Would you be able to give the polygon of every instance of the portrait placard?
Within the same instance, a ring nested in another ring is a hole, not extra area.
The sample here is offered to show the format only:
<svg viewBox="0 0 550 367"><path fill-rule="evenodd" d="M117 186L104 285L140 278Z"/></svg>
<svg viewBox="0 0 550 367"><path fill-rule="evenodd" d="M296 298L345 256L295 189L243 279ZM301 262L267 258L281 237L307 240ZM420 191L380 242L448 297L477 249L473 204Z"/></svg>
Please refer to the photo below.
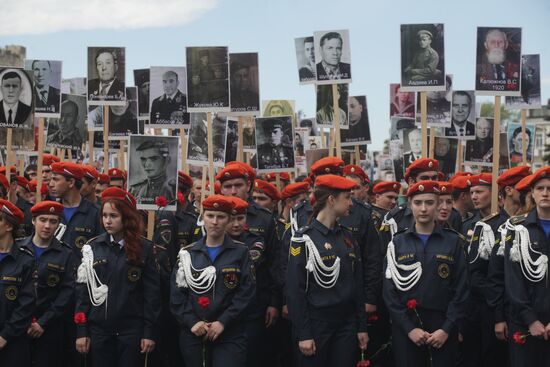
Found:
<svg viewBox="0 0 550 367"><path fill-rule="evenodd" d="M263 110L262 117L292 116L294 119L295 109L295 100L263 100L262 102Z"/></svg>
<svg viewBox="0 0 550 367"><path fill-rule="evenodd" d="M334 31L320 31L314 32L314 40L317 84L352 83L350 42L348 30L336 30Z"/></svg>
<svg viewBox="0 0 550 367"><path fill-rule="evenodd" d="M317 79L316 78L315 45L313 36L295 38L295 46L297 62L298 74L300 84L308 84L315 83Z"/></svg>
<svg viewBox="0 0 550 367"><path fill-rule="evenodd" d="M255 123L255 118L246 118L243 124L243 151L250 153L255 153L256 149L256 144L255 131L256 130Z"/></svg>
<svg viewBox="0 0 550 367"><path fill-rule="evenodd" d="M66 149L81 150L83 142L87 140L88 136L88 132L86 122L87 109L86 108L86 96L61 94L61 113L59 119L53 118L48 119L46 146Z"/></svg>
<svg viewBox="0 0 550 367"><path fill-rule="evenodd" d="M104 105L123 105L125 100L125 47L88 47L87 52L88 67L87 82L87 99L89 104Z"/></svg>
<svg viewBox="0 0 550 367"><path fill-rule="evenodd" d="M317 94L316 121L322 127L334 127L335 115L333 101L333 90L332 85L316 85ZM348 106L349 84L337 84L338 100L338 113L340 117L340 129L348 129L348 120L347 116L348 110Z"/></svg>
<svg viewBox="0 0 550 367"><path fill-rule="evenodd" d="M231 162L237 160L238 142L239 135L238 130L239 126L237 118L231 117L227 117L227 128L225 144L225 162Z"/></svg>
<svg viewBox="0 0 550 367"><path fill-rule="evenodd" d="M61 93L68 94L76 95L80 95L87 96L87 78L83 77L75 77L77 78L62 79L61 84Z"/></svg>
<svg viewBox="0 0 550 367"><path fill-rule="evenodd" d="M493 158L493 140L494 118L481 117L476 119L475 135L475 139L466 142L464 163L482 166L491 166Z"/></svg>
<svg viewBox="0 0 550 367"><path fill-rule="evenodd" d="M61 88L62 62L50 60L25 60L25 69L32 73L34 86L33 91L33 95L35 107L34 111L36 117L53 117L57 118L60 116Z"/></svg>
<svg viewBox="0 0 550 367"><path fill-rule="evenodd" d="M292 116L280 116L274 117L256 118L256 130L257 164L258 172L290 172L294 170L295 166L294 154Z"/></svg>
<svg viewBox="0 0 550 367"><path fill-rule="evenodd" d="M367 102L366 96L350 96L348 100L348 130L341 130L341 146L354 146L363 145L371 142L370 128L368 115Z"/></svg>
<svg viewBox="0 0 550 367"><path fill-rule="evenodd" d="M530 55L522 55L521 62L521 97L505 97L505 105L507 109L541 109L541 87L540 64L540 55L536 54Z"/></svg>
<svg viewBox="0 0 550 367"><path fill-rule="evenodd" d="M401 91L401 85L398 83L391 83L390 86L390 117L398 117L415 118L415 100L416 92L405 92Z"/></svg>
<svg viewBox="0 0 550 367"><path fill-rule="evenodd" d="M466 140L470 140L475 139L476 129L475 125L476 117L476 110L475 95L474 91L453 91L451 101L451 126L444 129L444 136L448 138Z"/></svg>
<svg viewBox="0 0 550 367"><path fill-rule="evenodd" d="M451 127L451 111L452 89L452 75L446 75L446 91L436 91L426 92L426 99L427 101L426 106L427 110L426 112L427 126L433 128L447 127L446 128ZM420 93L417 93L416 116L416 124L419 128L421 125L421 98Z"/></svg>
<svg viewBox="0 0 550 367"><path fill-rule="evenodd" d="M403 144L402 140L390 140L390 157L393 162L393 169L395 180L396 181L400 182L404 180L404 176L403 153Z"/></svg>
<svg viewBox="0 0 550 367"><path fill-rule="evenodd" d="M188 163L199 166L208 166L208 146L207 113L191 113L191 121L189 133L187 156ZM225 150L226 136L227 118L226 114L219 113L213 116L212 121L212 134L213 163L215 167L223 167L225 163Z"/></svg>
<svg viewBox="0 0 550 367"><path fill-rule="evenodd" d="M508 123L507 128L508 138L507 142L508 146L510 165L513 167L522 164L523 158L523 147L522 128L521 124L515 123ZM526 154L527 164L532 164L533 160L535 140L535 134L536 130L535 125L526 125L525 136L525 143L527 146ZM504 141L501 141L501 146L504 145Z"/></svg>
<svg viewBox="0 0 550 367"><path fill-rule="evenodd" d="M134 81L135 85L138 89L138 115L139 119L149 120L150 116L150 76L150 69L137 69L133 71L134 75Z"/></svg>
<svg viewBox="0 0 550 367"><path fill-rule="evenodd" d="M120 106L111 106L109 109L109 115L108 134L110 140L127 140L129 135L140 134L138 122L138 96L137 87L126 87L126 100L124 105Z"/></svg>
<svg viewBox="0 0 550 367"><path fill-rule="evenodd" d="M186 79L187 76L185 67L150 67L150 92L149 96L150 106L150 117L148 127L155 128L175 128L189 125L189 116L187 108Z"/></svg>
<svg viewBox="0 0 550 367"><path fill-rule="evenodd" d="M32 129L33 125L33 110L34 106L33 95L33 80L30 72L22 69L10 68L0 68L0 128L27 129Z"/></svg>
<svg viewBox="0 0 550 367"><path fill-rule="evenodd" d="M229 54L230 66L230 84L231 112L240 116L249 115L257 115L260 111L259 80L258 53L233 53Z"/></svg>
<svg viewBox="0 0 550 367"><path fill-rule="evenodd" d="M453 175L456 171L457 156L458 150L458 146L459 140L436 136L435 139L434 155L434 159L438 160L439 164L439 170L444 173L449 177Z"/></svg>

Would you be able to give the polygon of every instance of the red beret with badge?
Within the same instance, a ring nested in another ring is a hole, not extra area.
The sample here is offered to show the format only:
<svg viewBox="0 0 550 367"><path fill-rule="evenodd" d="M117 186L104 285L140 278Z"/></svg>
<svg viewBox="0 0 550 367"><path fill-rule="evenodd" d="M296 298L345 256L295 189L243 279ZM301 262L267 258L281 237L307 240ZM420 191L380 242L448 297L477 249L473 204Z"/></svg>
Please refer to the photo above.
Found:
<svg viewBox="0 0 550 367"><path fill-rule="evenodd" d="M408 181L411 175L429 171L439 171L439 163L437 160L430 158L419 158L410 164L405 173L405 181Z"/></svg>
<svg viewBox="0 0 550 367"><path fill-rule="evenodd" d="M108 175L110 178L111 179L119 179L126 180L127 176L127 175L126 171L118 168L110 168L108 171Z"/></svg>
<svg viewBox="0 0 550 367"><path fill-rule="evenodd" d="M69 162L56 162L51 165L52 173L60 174L66 177L73 178L77 180L82 180L84 175L84 171L80 165L75 163Z"/></svg>
<svg viewBox="0 0 550 367"><path fill-rule="evenodd" d="M344 177L330 174L326 174L328 175L323 175L316 178L315 185L317 187L322 187L335 190L350 191L356 187L358 187L356 183Z"/></svg>
<svg viewBox="0 0 550 367"><path fill-rule="evenodd" d="M269 182L275 182L278 175L280 179L280 181L286 182L290 182L290 177L289 173L285 172L280 172L282 173L268 173L264 175L265 180Z"/></svg>
<svg viewBox="0 0 550 367"><path fill-rule="evenodd" d="M44 154L43 157L43 165L46 166L50 166L54 163L60 162L61 161L60 158L54 155L50 154Z"/></svg>
<svg viewBox="0 0 550 367"><path fill-rule="evenodd" d="M123 202L131 207L131 208L136 209L137 202L133 195L125 190L118 187L110 187L106 189L101 193L102 202L110 199L117 199Z"/></svg>
<svg viewBox="0 0 550 367"><path fill-rule="evenodd" d="M407 195L409 198L420 194L440 194L439 187L439 185L437 181L421 181L412 185L408 190Z"/></svg>
<svg viewBox="0 0 550 367"><path fill-rule="evenodd" d="M193 181L191 177L183 171L179 170L178 173L178 183L188 188L191 188L193 185Z"/></svg>
<svg viewBox="0 0 550 367"><path fill-rule="evenodd" d="M5 214L13 221L18 225L22 223L24 219L24 213L16 206L12 203L6 200L0 199L0 212L1 212Z"/></svg>
<svg viewBox="0 0 550 367"><path fill-rule="evenodd" d="M286 199L299 195L299 194L308 193L310 187L309 183L308 183L304 181L304 182L293 183L288 185L283 189L281 193L281 197L282 199Z"/></svg>
<svg viewBox="0 0 550 367"><path fill-rule="evenodd" d="M370 183L370 181L368 176L360 166L356 165L348 164L350 165L346 165L343 169L343 174L344 176L348 176L353 175L359 177L363 182L364 183Z"/></svg>
<svg viewBox="0 0 550 367"><path fill-rule="evenodd" d="M310 169L312 173L316 176L328 174L337 175L341 175L345 164L343 160L337 157L324 157L313 164Z"/></svg>
<svg viewBox="0 0 550 367"><path fill-rule="evenodd" d="M99 173L98 179L98 183L101 184L107 184L107 186L110 182L110 179L108 175L103 173Z"/></svg>
<svg viewBox="0 0 550 367"><path fill-rule="evenodd" d="M233 215L246 214L246 213L248 206L248 202L245 201L238 197L232 196L230 197L225 197L231 201L232 201L233 205L232 213Z"/></svg>
<svg viewBox="0 0 550 367"><path fill-rule="evenodd" d="M281 198L280 194L275 186L268 182L263 180L257 179L256 179L254 183L254 190L258 190L263 192L264 193L273 200L277 201L281 199Z"/></svg>
<svg viewBox="0 0 550 367"><path fill-rule="evenodd" d="M507 170L501 175L497 179L497 184L501 187L511 186L515 186L521 179L532 174L531 169L529 166L522 165L524 166L518 166L511 168Z"/></svg>
<svg viewBox="0 0 550 367"><path fill-rule="evenodd" d="M470 179L471 175L465 176L467 175L462 175L458 176L456 175L449 181L453 186L453 190L456 191L469 191L471 186L471 181Z"/></svg>
<svg viewBox="0 0 550 367"><path fill-rule="evenodd" d="M53 201L44 201L33 206L32 206L30 210L33 217L41 215L52 215L63 216L64 207L61 203Z"/></svg>
<svg viewBox="0 0 550 367"><path fill-rule="evenodd" d="M236 164L228 164L217 174L216 179L222 183L227 180L241 178L249 180L249 174L245 168L240 165Z"/></svg>
<svg viewBox="0 0 550 367"><path fill-rule="evenodd" d="M536 182L542 179L550 179L550 166L545 166L536 171L532 176L531 185L532 188Z"/></svg>
<svg viewBox="0 0 550 367"><path fill-rule="evenodd" d="M515 189L519 191L526 192L531 190L531 182L533 178L533 176L532 174L523 178L515 185Z"/></svg>
<svg viewBox="0 0 550 367"><path fill-rule="evenodd" d="M84 177L86 177L91 180L95 180L99 178L99 173L93 166L89 165L84 165L84 164L81 166L84 172Z"/></svg>
<svg viewBox="0 0 550 367"><path fill-rule="evenodd" d="M232 165L236 165L240 167L247 172L248 180L252 183L256 178L256 171L249 165L243 162L236 161L232 161L228 163L226 163L225 167L231 166Z"/></svg>
<svg viewBox="0 0 550 367"><path fill-rule="evenodd" d="M473 175L469 177L470 185L470 187L481 186L492 186L492 174L490 173L481 173L479 174Z"/></svg>
<svg viewBox="0 0 550 367"><path fill-rule="evenodd" d="M444 181L440 181L438 182L439 186L439 194L442 195L451 195L453 191L453 185L449 182Z"/></svg>
<svg viewBox="0 0 550 367"><path fill-rule="evenodd" d="M202 201L203 210L218 211L224 212L232 215L233 208L234 206L233 201L222 195L216 194L210 196Z"/></svg>
<svg viewBox="0 0 550 367"><path fill-rule="evenodd" d="M381 181L376 184L373 188L373 193L376 194L381 194L387 192L392 191L398 194L399 194L401 188L401 184L399 182L389 181Z"/></svg>

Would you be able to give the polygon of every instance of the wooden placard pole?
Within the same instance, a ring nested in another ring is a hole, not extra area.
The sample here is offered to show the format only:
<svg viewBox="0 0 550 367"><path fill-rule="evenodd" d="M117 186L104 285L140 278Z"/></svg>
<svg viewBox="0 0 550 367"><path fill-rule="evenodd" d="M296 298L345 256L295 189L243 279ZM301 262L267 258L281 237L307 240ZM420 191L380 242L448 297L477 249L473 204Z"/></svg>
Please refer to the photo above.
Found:
<svg viewBox="0 0 550 367"><path fill-rule="evenodd" d="M360 152L360 147L356 145L354 148L355 162L356 165L360 166L360 161L361 157Z"/></svg>
<svg viewBox="0 0 550 367"><path fill-rule="evenodd" d="M88 152L89 158L88 163L95 166L94 163L94 143L93 145L94 139L94 131L88 131Z"/></svg>
<svg viewBox="0 0 550 367"><path fill-rule="evenodd" d="M340 118L341 117L339 113L340 111L338 100L339 100L338 95L339 95L338 90L338 84L332 84L333 109L333 117L335 129L334 137L336 150L336 156L342 158L341 145L340 128L342 122Z"/></svg>
<svg viewBox="0 0 550 367"><path fill-rule="evenodd" d="M36 199L36 203L40 203L42 199L41 190L43 179L42 174L43 176L43 164L44 142L45 118L39 118L38 133L38 147L37 172L37 176Z"/></svg>
<svg viewBox="0 0 550 367"><path fill-rule="evenodd" d="M422 147L422 157L427 157L428 155L427 142L428 144L427 137L427 96L426 92L420 92L421 100L421 125Z"/></svg>
<svg viewBox="0 0 550 367"><path fill-rule="evenodd" d="M522 131L521 129L522 137L522 164L524 165L528 164L527 157L527 152L528 144L525 143L527 139L526 132L526 115L527 111L523 108L521 111L521 125Z"/></svg>
<svg viewBox="0 0 550 367"><path fill-rule="evenodd" d="M457 149L457 164L455 170L456 171L462 171L463 155L463 142L462 140L458 140Z"/></svg>
<svg viewBox="0 0 550 367"><path fill-rule="evenodd" d="M492 193L491 210L491 214L498 212L498 187L497 180L499 172L500 146L500 135L501 103L501 96L495 96L494 111L494 118L493 141L493 153L492 176Z"/></svg>
<svg viewBox="0 0 550 367"><path fill-rule="evenodd" d="M318 130L320 130L321 142L321 148L326 148L326 140L325 131L323 127L322 127Z"/></svg>
<svg viewBox="0 0 550 367"><path fill-rule="evenodd" d="M72 149L67 149L68 157L68 159L71 163L73 160Z"/></svg>
<svg viewBox="0 0 550 367"><path fill-rule="evenodd" d="M186 135L185 130L182 126L180 129L181 155L182 167L182 170L187 174L189 173L189 169L187 161L187 154L188 144Z"/></svg>
<svg viewBox="0 0 550 367"><path fill-rule="evenodd" d="M151 211L148 211L147 230L147 237L150 241L151 240L153 239L155 224L155 211L153 210L149 210Z"/></svg>
<svg viewBox="0 0 550 367"><path fill-rule="evenodd" d="M103 108L104 116L103 123L104 121L103 138L104 145L103 150L104 156L103 169L103 173L107 175L109 168L109 141L108 137L109 127L109 106L105 105Z"/></svg>
<svg viewBox="0 0 550 367"><path fill-rule="evenodd" d="M20 156L19 161L19 167L18 171L20 176L23 176L24 171L25 167L25 158L24 156Z"/></svg>
<svg viewBox="0 0 550 367"><path fill-rule="evenodd" d="M11 165L12 149L13 131L12 128L8 128L7 130L6 145L6 177L11 187L11 182L10 178L11 174L11 168L10 170Z"/></svg>
<svg viewBox="0 0 550 367"><path fill-rule="evenodd" d="M213 141L212 118L212 113L208 111L207 116L207 128L208 160L208 171L209 181L210 195L214 195L214 183L215 179L214 176L213 153Z"/></svg>
<svg viewBox="0 0 550 367"><path fill-rule="evenodd" d="M238 117L238 124L237 128L238 134L238 148L237 153L236 160L240 162L243 162L244 158L243 157L243 151L244 147L243 136L244 122L244 118L242 117Z"/></svg>
<svg viewBox="0 0 550 367"><path fill-rule="evenodd" d="M60 150L59 157L62 162L65 161L66 153L65 149L63 148L61 149Z"/></svg>
<svg viewBox="0 0 550 367"><path fill-rule="evenodd" d="M124 156L125 146L125 142L126 141L122 140L120 142L118 154L118 168L125 170L125 161Z"/></svg>
<svg viewBox="0 0 550 367"><path fill-rule="evenodd" d="M202 173L201 192L201 202L196 204L200 205L200 211L201 217L203 212L202 207L202 200L204 200L206 192L205 188L206 186L207 171L207 167L203 165L202 169Z"/></svg>
<svg viewBox="0 0 550 367"><path fill-rule="evenodd" d="M331 127L329 131L329 137L328 156L331 157L333 156L334 137L334 128Z"/></svg>
<svg viewBox="0 0 550 367"><path fill-rule="evenodd" d="M432 127L429 131L430 135L429 136L429 158L434 158L435 144L435 133L436 129Z"/></svg>

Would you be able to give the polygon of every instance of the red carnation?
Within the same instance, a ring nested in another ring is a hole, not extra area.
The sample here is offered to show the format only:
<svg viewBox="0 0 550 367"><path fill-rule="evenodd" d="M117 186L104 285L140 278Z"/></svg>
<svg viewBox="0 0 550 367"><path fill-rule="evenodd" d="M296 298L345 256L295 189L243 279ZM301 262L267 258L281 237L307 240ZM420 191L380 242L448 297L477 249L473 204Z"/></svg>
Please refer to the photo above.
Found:
<svg viewBox="0 0 550 367"><path fill-rule="evenodd" d="M197 302L202 309L207 309L210 304L210 299L207 297L199 297L197 301Z"/></svg>
<svg viewBox="0 0 550 367"><path fill-rule="evenodd" d="M177 200L180 205L183 205L185 201L184 195L180 192L178 192L177 195Z"/></svg>
<svg viewBox="0 0 550 367"><path fill-rule="evenodd" d="M158 196L155 200L155 204L159 207L163 207L167 206L168 202L166 198L163 196Z"/></svg>
<svg viewBox="0 0 550 367"><path fill-rule="evenodd" d="M409 299L411 300L407 301L407 308L410 310L415 310L417 306L417 301L414 299Z"/></svg>
<svg viewBox="0 0 550 367"><path fill-rule="evenodd" d="M526 339L528 335L521 333L523 332L518 331L514 333L513 336L514 343L519 345L523 345L526 343Z"/></svg>
<svg viewBox="0 0 550 367"><path fill-rule="evenodd" d="M33 316L32 319L31 323L36 323L37 322L37 318Z"/></svg>
<svg viewBox="0 0 550 367"><path fill-rule="evenodd" d="M366 367L370 366L370 361L368 360L362 360L357 363L356 367Z"/></svg>
<svg viewBox="0 0 550 367"><path fill-rule="evenodd" d="M371 314L373 315L369 315L367 319L368 322L375 322L379 320L379 316L376 314Z"/></svg>
<svg viewBox="0 0 550 367"><path fill-rule="evenodd" d="M74 321L76 325L79 325L86 324L86 317L85 313L81 312L79 312L74 315Z"/></svg>

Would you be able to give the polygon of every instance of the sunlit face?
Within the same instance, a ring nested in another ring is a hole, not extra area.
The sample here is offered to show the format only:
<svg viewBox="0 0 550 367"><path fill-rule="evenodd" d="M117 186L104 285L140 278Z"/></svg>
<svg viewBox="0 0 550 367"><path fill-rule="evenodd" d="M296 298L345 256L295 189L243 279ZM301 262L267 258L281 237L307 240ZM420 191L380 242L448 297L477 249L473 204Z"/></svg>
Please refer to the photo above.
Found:
<svg viewBox="0 0 550 367"><path fill-rule="evenodd" d="M421 34L419 37L419 44L420 48L424 49L431 45L431 43L432 41L430 36L426 34Z"/></svg>
<svg viewBox="0 0 550 367"><path fill-rule="evenodd" d="M471 199L475 209L480 210L486 210L490 208L491 204L491 190L489 186L481 186L477 186L471 187L470 192Z"/></svg>
<svg viewBox="0 0 550 367"><path fill-rule="evenodd" d="M158 149L154 148L150 148L138 152L142 168L148 178L152 178L157 177L166 172L166 169L169 159L168 157L164 157Z"/></svg>
<svg viewBox="0 0 550 367"><path fill-rule="evenodd" d="M361 103L354 97L350 97L348 105L348 110L350 122L356 122L360 120L363 111L363 107Z"/></svg>
<svg viewBox="0 0 550 367"><path fill-rule="evenodd" d="M305 42L304 45L304 50L305 56L309 63L312 65L315 63L314 42Z"/></svg>
<svg viewBox="0 0 550 367"><path fill-rule="evenodd" d="M230 219L230 214L220 211L205 210L203 214L204 225L207 235L217 238L223 236L229 223Z"/></svg>
<svg viewBox="0 0 550 367"><path fill-rule="evenodd" d="M270 140L270 143L273 145L280 145L284 134L283 133L282 129L279 127L275 127L277 128L272 129L269 136Z"/></svg>
<svg viewBox="0 0 550 367"><path fill-rule="evenodd" d="M109 82L115 78L115 74L118 69L118 66L114 59L113 55L109 52L100 53L96 59L96 67L98 72L99 78L102 82Z"/></svg>
<svg viewBox="0 0 550 367"><path fill-rule="evenodd" d="M476 134L477 138L482 139L486 139L490 137L491 130L491 126L490 122L486 119L481 119L477 122L476 127Z"/></svg>
<svg viewBox="0 0 550 367"><path fill-rule="evenodd" d="M375 205L379 207L389 211L395 207L397 203L398 195L396 192L392 191L388 191L380 194L375 194Z"/></svg>
<svg viewBox="0 0 550 367"><path fill-rule="evenodd" d="M439 196L438 217L438 221L443 222L447 221L450 217L452 212L453 204L452 198L451 195L441 195Z"/></svg>
<svg viewBox="0 0 550 367"><path fill-rule="evenodd" d="M329 65L333 66L337 66L340 62L342 54L342 41L338 38L334 38L329 40L325 40L324 44L321 47L321 54L323 61Z"/></svg>
<svg viewBox="0 0 550 367"><path fill-rule="evenodd" d="M12 105L19 101L19 98L22 91L21 80L22 79L14 77L10 78L3 79L1 84L2 94L4 100L7 104Z"/></svg>
<svg viewBox="0 0 550 367"><path fill-rule="evenodd" d="M353 197L361 201L365 201L367 197L368 192L367 191L368 185L364 185L363 182L360 177L359 177L355 175L351 175L347 176L344 176L348 179L355 182L357 185L351 192Z"/></svg>
<svg viewBox="0 0 550 367"><path fill-rule="evenodd" d="M221 183L221 194L225 196L235 196L240 198L243 200L247 200L248 196L248 193L250 189L250 182L243 178L236 178L234 179L225 180L225 181Z"/></svg>
<svg viewBox="0 0 550 367"><path fill-rule="evenodd" d="M409 139L411 150L416 154L420 154L422 150L422 145L421 134L419 130L414 130L409 133Z"/></svg>
<svg viewBox="0 0 550 367"><path fill-rule="evenodd" d="M461 123L465 122L468 118L470 113L470 108L471 108L469 100L467 96L463 95L458 95L454 94L452 101L452 118L454 122Z"/></svg>
<svg viewBox="0 0 550 367"><path fill-rule="evenodd" d="M425 225L434 222L437 215L438 201L438 195L431 193L427 193L425 194L418 194L409 199L409 204L416 222Z"/></svg>
<svg viewBox="0 0 550 367"><path fill-rule="evenodd" d="M176 93L179 83L178 78L176 73L169 71L165 73L164 73L162 78L163 82L163 89L165 94L169 96L170 96L175 93Z"/></svg>
<svg viewBox="0 0 550 367"><path fill-rule="evenodd" d="M40 60L42 61L37 61L33 62L33 71L35 86L41 89L50 85L50 79L51 71L50 64L46 61Z"/></svg>
<svg viewBox="0 0 550 367"><path fill-rule="evenodd" d="M70 134L76 127L77 122L78 118L78 109L76 104L67 102L62 105L61 109L61 113L59 121L59 128L62 134L66 136Z"/></svg>
<svg viewBox="0 0 550 367"><path fill-rule="evenodd" d="M39 215L32 219L33 224L35 229L35 233L41 240L46 241L50 241L53 237L59 225L60 221L59 216L55 215L50 215L43 214Z"/></svg>
<svg viewBox="0 0 550 367"><path fill-rule="evenodd" d="M124 230L124 226L122 217L121 212L115 209L111 203L107 203L103 206L102 215L102 223L105 230L109 235L115 236L119 234Z"/></svg>
<svg viewBox="0 0 550 367"><path fill-rule="evenodd" d="M226 229L226 232L232 237L237 237L244 232L246 225L246 214L240 214L236 215L232 215L228 225Z"/></svg>
<svg viewBox="0 0 550 367"><path fill-rule="evenodd" d="M276 202L267 195L261 191L255 190L254 190L252 194L252 197L255 202L259 205L271 211L274 209Z"/></svg>

